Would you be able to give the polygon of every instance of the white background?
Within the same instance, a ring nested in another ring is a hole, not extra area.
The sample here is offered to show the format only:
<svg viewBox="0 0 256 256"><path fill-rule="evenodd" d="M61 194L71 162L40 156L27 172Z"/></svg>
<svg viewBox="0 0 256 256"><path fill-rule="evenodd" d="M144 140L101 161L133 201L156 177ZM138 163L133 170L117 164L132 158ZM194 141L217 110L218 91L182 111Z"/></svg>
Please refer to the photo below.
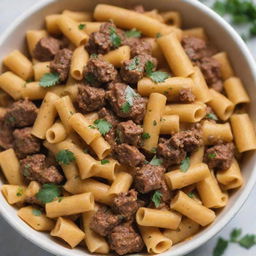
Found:
<svg viewBox="0 0 256 256"><path fill-rule="evenodd" d="M256 187L244 206L235 218L231 222L230 224L225 227L223 231L203 246L192 253L188 256L212 256L212 251L216 243L217 238L221 236L228 239L229 234L233 228L242 228L244 233L252 233L256 234L256 206L255 208L256 200ZM50 254L38 248L26 240L18 234L0 217L0 256L51 256ZM42 0L0 0L0 33L9 27L8 26L15 18L32 5L36 3L36 1L44 1ZM256 246L249 250L244 249L232 243L229 247L224 256L256 256ZM256 41L254 40L247 43L255 58L256 56L256 49L255 45Z"/></svg>

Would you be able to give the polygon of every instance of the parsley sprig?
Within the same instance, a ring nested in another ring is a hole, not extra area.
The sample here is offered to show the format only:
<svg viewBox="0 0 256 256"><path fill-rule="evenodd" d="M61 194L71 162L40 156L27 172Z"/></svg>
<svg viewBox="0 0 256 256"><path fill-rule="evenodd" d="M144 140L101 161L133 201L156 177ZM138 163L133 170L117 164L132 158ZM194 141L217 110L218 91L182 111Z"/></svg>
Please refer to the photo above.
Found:
<svg viewBox="0 0 256 256"><path fill-rule="evenodd" d="M131 109L133 105L134 98L139 97L139 95L129 86L127 86L125 90L125 97L126 101L121 107L122 112L126 113L130 112Z"/></svg>
<svg viewBox="0 0 256 256"><path fill-rule="evenodd" d="M243 236L242 235L242 230L237 228L236 228L232 230L230 234L229 240L225 239L221 237L219 238L215 247L213 251L213 256L222 256L227 248L228 248L229 243L235 243L239 245L244 248L249 249L253 246L256 245L256 235L252 234L247 234Z"/></svg>
<svg viewBox="0 0 256 256"><path fill-rule="evenodd" d="M110 130L112 128L112 124L108 122L104 119L98 119L94 121L94 126L89 127L92 128L97 128L102 135L106 135Z"/></svg>
<svg viewBox="0 0 256 256"><path fill-rule="evenodd" d="M44 74L42 78L40 79L39 84L42 87L50 87L55 85L59 82L60 78L59 73L55 72L50 72L52 73L48 73Z"/></svg>
<svg viewBox="0 0 256 256"><path fill-rule="evenodd" d="M129 38L132 38L130 37L135 38L140 38L141 36L141 31L138 31L138 30L134 28L130 30L125 32L125 36Z"/></svg>
<svg viewBox="0 0 256 256"><path fill-rule="evenodd" d="M59 197L61 192L60 187L54 184L44 184L37 194L36 193L36 198L41 202L45 204L46 203L52 202L54 199Z"/></svg>
<svg viewBox="0 0 256 256"><path fill-rule="evenodd" d="M155 191L153 195L152 200L156 208L158 208L161 202L162 194L160 191Z"/></svg>
<svg viewBox="0 0 256 256"><path fill-rule="evenodd" d="M164 82L168 77L169 79L170 75L168 73L160 71L153 71L155 66L154 67L154 63L150 61L147 61L145 65L145 71L147 76L153 80L153 81L157 83L162 82Z"/></svg>
<svg viewBox="0 0 256 256"><path fill-rule="evenodd" d="M117 48L120 46L121 46L122 41L120 36L117 33L115 28L114 27L110 27L109 29L110 39L114 47Z"/></svg>
<svg viewBox="0 0 256 256"><path fill-rule="evenodd" d="M163 162L163 160L158 158L155 156L153 158L149 163L150 165L157 166L161 165Z"/></svg>
<svg viewBox="0 0 256 256"><path fill-rule="evenodd" d="M183 160L182 161L180 165L180 171L183 172L187 172L188 168L189 170L190 164L190 159L191 158L187 157Z"/></svg>
<svg viewBox="0 0 256 256"><path fill-rule="evenodd" d="M74 153L68 150L61 150L57 153L56 158L56 159L58 163L67 165L69 164L76 159L74 154L72 154Z"/></svg>

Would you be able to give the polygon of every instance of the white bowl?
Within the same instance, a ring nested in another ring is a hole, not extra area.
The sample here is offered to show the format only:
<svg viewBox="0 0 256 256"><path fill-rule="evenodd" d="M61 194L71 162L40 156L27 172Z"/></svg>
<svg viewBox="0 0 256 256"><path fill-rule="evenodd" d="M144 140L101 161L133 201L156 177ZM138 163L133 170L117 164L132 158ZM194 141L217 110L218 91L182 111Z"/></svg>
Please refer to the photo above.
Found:
<svg viewBox="0 0 256 256"><path fill-rule="evenodd" d="M192 27L201 26L205 28L210 38L220 50L227 51L236 73L243 81L252 100L250 107L250 113L255 122L255 116L252 115L256 108L256 99L255 95L256 87L256 71L254 61L245 44L239 36L230 25L226 23L223 19L198 1L192 0L156 0L106 0L102 1L98 0L61 0L57 1L51 0L40 1L16 20L8 30L0 37L0 60L13 49L18 49L25 50L25 30L41 28L43 24L45 15L61 12L63 9L82 10L92 10L97 3L108 3L126 7L130 7L138 4L142 4L148 9L156 8L163 11L172 10L177 10L182 14L185 27ZM256 155L251 153L247 155L245 164L243 163L242 170L245 181L245 185L240 189L233 193L228 204L218 215L214 223L209 226L193 237L193 239L175 245L170 251L161 254L161 256L176 256L185 254L195 249L210 239L226 225L230 221L243 205L253 187L256 180L256 170L255 166L256 160ZM56 255L67 256L80 256L91 255L83 249L76 249L72 250L64 246L53 239L47 234L35 231L17 217L16 213L16 209L8 205L4 197L0 194L0 212L5 219L21 234L30 241L42 248ZM0 185L2 184L0 179ZM11 246L11 242L8 246Z"/></svg>

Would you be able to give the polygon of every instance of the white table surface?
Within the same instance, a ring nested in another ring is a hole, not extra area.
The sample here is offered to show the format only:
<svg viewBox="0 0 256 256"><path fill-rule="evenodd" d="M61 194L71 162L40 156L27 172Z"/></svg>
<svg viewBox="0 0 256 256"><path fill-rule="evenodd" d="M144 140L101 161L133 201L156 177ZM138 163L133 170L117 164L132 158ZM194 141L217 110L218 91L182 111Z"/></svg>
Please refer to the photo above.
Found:
<svg viewBox="0 0 256 256"><path fill-rule="evenodd" d="M255 205L256 197L256 188L255 188L241 210L237 215L217 236L213 238L207 243L189 255L190 256L211 256L214 247L219 236L226 238L228 238L229 234L233 228L241 227L244 233L252 233L256 234L256 209ZM0 217L0 256L50 256L52 255L42 250L26 240L18 234ZM4 31L13 20L29 7L38 1L44 1L42 0L0 0L0 32ZM234 244L231 244L226 252L223 256L256 256L256 246L248 250L242 248ZM256 56L256 49L255 45L256 41L253 40L247 43L255 58Z"/></svg>

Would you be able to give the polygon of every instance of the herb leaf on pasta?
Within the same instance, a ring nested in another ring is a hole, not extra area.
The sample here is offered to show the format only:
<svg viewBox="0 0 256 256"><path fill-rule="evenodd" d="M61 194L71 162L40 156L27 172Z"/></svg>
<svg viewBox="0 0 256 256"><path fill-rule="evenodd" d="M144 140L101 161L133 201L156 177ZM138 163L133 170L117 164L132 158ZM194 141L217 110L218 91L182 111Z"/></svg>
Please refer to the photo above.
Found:
<svg viewBox="0 0 256 256"><path fill-rule="evenodd" d="M50 87L55 85L59 82L60 78L59 74L56 72L50 72L52 73L48 73L44 74L42 78L40 79L39 84L40 86L45 87Z"/></svg>

